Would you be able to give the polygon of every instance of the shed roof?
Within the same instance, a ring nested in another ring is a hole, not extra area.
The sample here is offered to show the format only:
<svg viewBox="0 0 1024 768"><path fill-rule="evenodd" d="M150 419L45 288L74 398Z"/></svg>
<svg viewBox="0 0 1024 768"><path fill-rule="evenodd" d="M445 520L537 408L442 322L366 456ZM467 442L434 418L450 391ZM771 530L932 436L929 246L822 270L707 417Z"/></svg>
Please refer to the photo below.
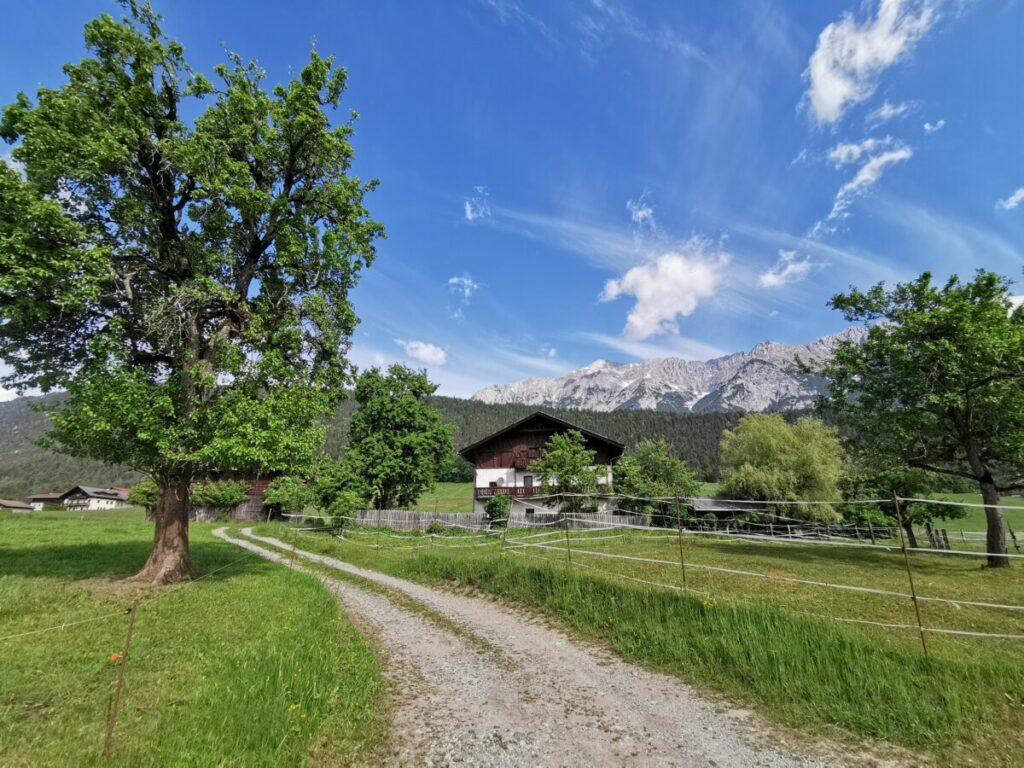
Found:
<svg viewBox="0 0 1024 768"><path fill-rule="evenodd" d="M0 499L0 508L27 510L32 510L30 504L21 501Z"/></svg>

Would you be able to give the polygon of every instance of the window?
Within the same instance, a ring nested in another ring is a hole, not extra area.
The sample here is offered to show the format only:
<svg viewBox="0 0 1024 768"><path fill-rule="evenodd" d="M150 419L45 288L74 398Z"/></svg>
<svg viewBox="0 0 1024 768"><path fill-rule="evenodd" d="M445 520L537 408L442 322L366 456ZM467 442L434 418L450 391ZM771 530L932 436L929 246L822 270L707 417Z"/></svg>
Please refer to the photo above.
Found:
<svg viewBox="0 0 1024 768"><path fill-rule="evenodd" d="M532 475L525 475L523 478L523 483L524 487L528 488L532 488L534 479Z"/></svg>
<svg viewBox="0 0 1024 768"><path fill-rule="evenodd" d="M498 483L494 481L490 481L489 483L489 487L493 488L497 487Z"/></svg>

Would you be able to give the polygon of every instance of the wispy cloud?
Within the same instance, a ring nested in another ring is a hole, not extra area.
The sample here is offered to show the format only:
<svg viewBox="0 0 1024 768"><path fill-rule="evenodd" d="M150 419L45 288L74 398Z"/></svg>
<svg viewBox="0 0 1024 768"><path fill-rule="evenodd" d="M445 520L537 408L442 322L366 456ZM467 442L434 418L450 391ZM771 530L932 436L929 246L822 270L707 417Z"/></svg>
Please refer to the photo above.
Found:
<svg viewBox="0 0 1024 768"><path fill-rule="evenodd" d="M677 357L688 359L705 360L726 355L727 351L694 339L675 335L663 337L658 343L643 341L597 333L582 333L577 336L583 340L609 348L631 357L642 360L654 358Z"/></svg>
<svg viewBox="0 0 1024 768"><path fill-rule="evenodd" d="M868 113L864 119L868 127L875 127L889 121L906 116L915 106L913 102L906 101L894 104L886 100L882 105Z"/></svg>
<svg viewBox="0 0 1024 768"><path fill-rule="evenodd" d="M463 273L463 275L450 277L447 282L449 291L461 297L463 301L469 302L474 294L479 290L480 286L468 273Z"/></svg>
<svg viewBox="0 0 1024 768"><path fill-rule="evenodd" d="M651 24L616 0L591 0L590 7L576 20L576 29L581 39L583 56L591 59L596 58L597 52L610 44L615 37L623 36L652 47L656 47L675 55L700 61L708 61L706 53L671 26Z"/></svg>
<svg viewBox="0 0 1024 768"><path fill-rule="evenodd" d="M488 200L489 194L486 186L478 186L474 188L476 194L465 198L463 207L465 219L470 222L488 218L492 215Z"/></svg>
<svg viewBox="0 0 1024 768"><path fill-rule="evenodd" d="M890 135L882 138L869 138L857 143L842 142L836 145L829 151L828 156L837 168L848 164L858 162L864 157L875 153L882 149L892 146L894 140Z"/></svg>
<svg viewBox="0 0 1024 768"><path fill-rule="evenodd" d="M634 224L640 227L646 226L653 229L657 227L654 215L654 210L648 199L650 194L645 190L638 199L627 201L626 207Z"/></svg>
<svg viewBox="0 0 1024 768"><path fill-rule="evenodd" d="M636 302L628 315L623 333L628 339L639 340L666 333L678 333L677 319L693 313L701 300L712 297L720 284L723 270L730 260L730 255L724 251L715 249L706 239L694 237L682 245L681 249L660 254L628 270L621 277L606 281L601 301L612 301L622 296L633 296Z"/></svg>
<svg viewBox="0 0 1024 768"><path fill-rule="evenodd" d="M774 288L801 281L807 278L813 269L822 265L816 263L808 256L798 257L796 250L787 250L779 249L778 254L779 258L769 270L759 275L758 282L763 288Z"/></svg>
<svg viewBox="0 0 1024 768"><path fill-rule="evenodd" d="M815 119L820 123L833 123L839 120L849 106L865 101L875 92L879 78L884 71L908 54L933 26L938 18L939 0L880 0L874 13L861 20L846 12L841 19L826 26L819 36L816 48L809 60L805 75L809 82L805 98Z"/></svg>
<svg viewBox="0 0 1024 768"><path fill-rule="evenodd" d="M1005 211L1009 211L1014 209L1024 201L1024 186L1017 189L1006 198L998 201L997 206Z"/></svg>
<svg viewBox="0 0 1024 768"><path fill-rule="evenodd" d="M933 123L931 122L926 122L923 124L923 128L926 134L933 134L943 129L945 125L945 119L941 119Z"/></svg>
<svg viewBox="0 0 1024 768"><path fill-rule="evenodd" d="M838 222L849 215L849 209L857 198L865 194L873 185L877 183L889 166L908 160L914 155L911 148L901 144L894 144L890 141L868 140L859 144L842 144L833 149L830 155L839 166L864 160L854 177L839 188L830 211L826 217L815 224L810 233L810 237L817 237L835 231Z"/></svg>
<svg viewBox="0 0 1024 768"><path fill-rule="evenodd" d="M501 22L515 26L524 31L532 31L539 34L550 42L557 42L556 36L551 28L541 19L525 10L519 0L481 0L482 4L493 11Z"/></svg>
<svg viewBox="0 0 1024 768"><path fill-rule="evenodd" d="M409 357L431 367L442 366L447 362L448 357L446 351L440 347L430 343L416 340L408 341L400 339L394 339L395 343L402 348Z"/></svg>

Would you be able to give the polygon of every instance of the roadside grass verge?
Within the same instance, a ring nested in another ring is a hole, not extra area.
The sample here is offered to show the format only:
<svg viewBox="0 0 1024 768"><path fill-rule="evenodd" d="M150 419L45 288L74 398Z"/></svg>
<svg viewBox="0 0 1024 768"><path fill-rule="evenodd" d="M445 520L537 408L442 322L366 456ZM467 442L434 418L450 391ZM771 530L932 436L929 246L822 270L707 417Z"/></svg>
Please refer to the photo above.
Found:
<svg viewBox="0 0 1024 768"><path fill-rule="evenodd" d="M879 739L964 764L1014 766L1024 745L1024 663L1019 646L985 641L933 640L930 660L923 657L914 635L844 624L805 615L803 606L788 604L758 581L742 585L722 579L720 592L713 592L721 573L707 578L712 596L698 596L621 581L612 570L603 573L567 567L564 557L548 562L499 553L497 548L447 550L443 548L402 550L356 546L321 534L299 534L300 547L416 581L445 586L469 586L539 610L558 619L580 634L607 642L624 657L719 692L788 725L816 733L833 726L850 735ZM804 573L801 568L829 568L822 554L787 552L773 554L775 572ZM823 590L817 613L833 613L838 606L829 590ZM749 547L732 552L731 566L751 567ZM888 565L866 558L864 573L888 573ZM296 533L272 524L260 530L283 538ZM975 564L973 571L950 574L949 583L983 573ZM679 577L678 562L673 574L659 574L666 584ZM1019 582L1019 570L1013 569L1001 577ZM585 562L576 552L573 562Z"/></svg>
<svg viewBox="0 0 1024 768"><path fill-rule="evenodd" d="M192 560L203 579L182 587L154 588L120 581L141 568L150 547L152 529L139 511L88 512L83 519L62 513L0 516L0 638L109 614L106 619L0 641L0 764L7 766L89 765L138 766L283 765L372 763L386 728L382 677L373 649L342 614L333 595L323 590L316 578L263 561L211 536L211 525L192 524ZM120 612L136 598L141 598L111 755L101 754L106 718L118 667L110 655L122 652L127 620Z"/></svg>

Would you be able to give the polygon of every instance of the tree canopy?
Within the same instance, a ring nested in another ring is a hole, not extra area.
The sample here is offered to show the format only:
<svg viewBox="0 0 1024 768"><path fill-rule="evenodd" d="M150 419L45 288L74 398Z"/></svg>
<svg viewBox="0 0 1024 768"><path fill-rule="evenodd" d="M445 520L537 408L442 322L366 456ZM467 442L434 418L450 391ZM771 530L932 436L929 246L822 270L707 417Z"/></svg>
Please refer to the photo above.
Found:
<svg viewBox="0 0 1024 768"><path fill-rule="evenodd" d="M937 286L929 273L889 289L880 283L865 292L855 290L835 296L830 303L849 320L863 322L869 327L867 338L861 344L843 343L825 371L830 387L828 405L864 449L898 464L971 479L978 484L986 506L989 564L1006 565L1006 536L999 503L1001 493L1024 487L1024 313L1013 309L1007 279L991 272L979 271L973 280L965 283L955 276Z"/></svg>
<svg viewBox="0 0 1024 768"><path fill-rule="evenodd" d="M432 487L438 468L452 453L451 427L443 422L440 413L425 401L436 389L423 371L415 371L396 363L383 372L372 367L360 375L356 383L354 397L358 406L351 419L348 444L343 459L343 478L359 486L348 488L371 500L377 509L399 508L413 504L424 491Z"/></svg>
<svg viewBox="0 0 1024 768"><path fill-rule="evenodd" d="M596 452L586 448L586 440L578 430L571 429L563 433L554 433L546 442L544 456L530 464L528 470L540 476L542 495L568 494L559 500L560 509L566 513L587 512L596 510L596 505L591 496L597 493L599 469L594 466Z"/></svg>
<svg viewBox="0 0 1024 768"><path fill-rule="evenodd" d="M747 414L741 419L737 429L725 431L722 441L722 490L725 495L736 498L769 501L803 501L820 503L786 506L787 513L820 520L836 520L839 516L833 506L822 502L836 501L840 498L839 481L842 473L843 455L837 432L818 419L805 417L790 425L779 414Z"/></svg>
<svg viewBox="0 0 1024 768"><path fill-rule="evenodd" d="M700 483L685 462L671 455L669 447L664 439L654 440L643 440L626 452L614 466L614 485L616 492L632 498L622 498L618 503L622 508L650 515L654 524L674 524L677 511L675 500L696 495L700 489ZM651 502L652 498L669 500Z"/></svg>
<svg viewBox="0 0 1024 768"><path fill-rule="evenodd" d="M352 376L346 354L357 319L347 296L363 269L372 262L382 226L370 218L362 197L375 186L351 175L353 120L333 126L327 113L338 108L346 85L346 71L316 52L289 82L268 89L260 66L231 53L211 80L189 68L181 45L162 34L159 18L147 4L127 1L124 19L103 15L85 25L86 59L64 66L67 82L58 88L40 88L34 100L22 92L3 111L0 128L18 168L0 163L0 357L13 369L2 384L16 388L66 389L67 396L54 411L49 444L59 451L125 465L153 476L159 488L154 547L142 575L162 583L190 576L187 526L190 483L208 471L284 470L311 457L322 441L321 417L332 412Z"/></svg>

